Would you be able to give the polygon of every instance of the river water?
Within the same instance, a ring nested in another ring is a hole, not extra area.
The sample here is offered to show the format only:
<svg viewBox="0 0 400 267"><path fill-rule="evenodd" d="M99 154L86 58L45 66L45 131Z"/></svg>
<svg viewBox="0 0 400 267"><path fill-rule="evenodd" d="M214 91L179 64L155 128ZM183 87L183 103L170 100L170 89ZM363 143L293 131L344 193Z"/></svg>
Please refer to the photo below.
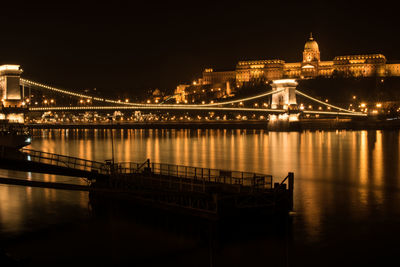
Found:
<svg viewBox="0 0 400 267"><path fill-rule="evenodd" d="M195 266L286 266L389 265L392 260L398 260L400 245L400 131L360 131L268 132L260 130L113 130L115 161L143 162L148 158L155 162L264 173L273 175L275 181L281 181L290 171L295 173L294 208L283 230L253 232L246 238L230 238L211 245L168 229L143 222L124 218L101 220L94 219L88 203L88 194L84 192L0 185L0 236L4 240L0 246L17 258L33 263L68 263L78 259L83 262L92 262L91 256L85 254L85 243L96 248L94 254L105 263L138 263L142 266L156 265ZM112 158L111 130L35 130L32 144L29 148L100 161ZM0 176L77 183L84 183L76 178L0 170ZM71 244L66 253L65 244ZM117 244L130 244L122 248ZM60 250L55 249L53 245L60 246ZM264 228L262 224L254 227Z"/></svg>

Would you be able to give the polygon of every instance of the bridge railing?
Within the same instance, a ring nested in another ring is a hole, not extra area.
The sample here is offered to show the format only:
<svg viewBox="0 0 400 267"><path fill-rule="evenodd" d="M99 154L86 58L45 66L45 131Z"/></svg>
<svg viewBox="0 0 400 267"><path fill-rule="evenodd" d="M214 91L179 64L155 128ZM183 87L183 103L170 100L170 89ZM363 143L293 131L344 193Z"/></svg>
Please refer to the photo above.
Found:
<svg viewBox="0 0 400 267"><path fill-rule="evenodd" d="M113 171L120 174L129 174L146 172L146 171L156 175L169 176L181 178L190 179L201 182L218 183L234 185L239 185L257 188L272 188L273 184L273 179L271 175L260 174L256 173L215 169L179 165L156 163L152 163L144 164L128 162L114 164Z"/></svg>
<svg viewBox="0 0 400 267"><path fill-rule="evenodd" d="M83 171L87 171L91 172L95 171L99 173L107 174L110 172L104 167L104 163L73 157L35 150L27 149L20 149L26 156L28 161L33 161L41 163L53 165L61 167L65 167Z"/></svg>

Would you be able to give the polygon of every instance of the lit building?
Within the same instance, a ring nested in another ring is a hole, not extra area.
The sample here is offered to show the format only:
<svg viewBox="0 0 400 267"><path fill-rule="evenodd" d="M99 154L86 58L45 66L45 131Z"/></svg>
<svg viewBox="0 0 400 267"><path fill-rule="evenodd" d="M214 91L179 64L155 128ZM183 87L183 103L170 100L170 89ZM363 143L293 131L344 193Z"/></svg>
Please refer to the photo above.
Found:
<svg viewBox="0 0 400 267"><path fill-rule="evenodd" d="M177 103L182 103L186 101L187 101L187 94L186 89L191 86L190 85L183 84L179 85L178 85L175 91L175 98Z"/></svg>
<svg viewBox="0 0 400 267"><path fill-rule="evenodd" d="M247 82L253 79L264 79L268 80L281 79L283 75L284 66L285 62L282 60L258 60L254 61L241 61L237 63L236 70L236 81L240 83L243 82Z"/></svg>
<svg viewBox="0 0 400 267"><path fill-rule="evenodd" d="M236 72L234 71L222 71L214 72L213 68L209 68L204 70L203 74L203 78L201 79L201 83L204 84L213 84L231 82L235 80L236 76Z"/></svg>
<svg viewBox="0 0 400 267"><path fill-rule="evenodd" d="M318 76L329 77L335 76L352 77L364 77L377 76L381 77L388 76L400 76L400 62L387 62L385 55L379 54L337 56L331 61L321 61L321 58L318 44L311 34L304 47L302 58L302 62L287 63L283 60L278 59L264 60L240 61L237 65L235 71L216 72L211 69L206 69L203 73L202 84L212 84L230 81L235 81L238 85L255 80L264 80L268 81L285 78L292 78L296 79L313 78Z"/></svg>
<svg viewBox="0 0 400 267"><path fill-rule="evenodd" d="M215 71L210 68L203 71L203 77L197 80L192 82L192 84L182 84L177 86L174 93L175 99L177 103L193 103L201 101L205 101L210 98L222 98L232 96L233 90L232 85L235 81L236 77L236 71Z"/></svg>

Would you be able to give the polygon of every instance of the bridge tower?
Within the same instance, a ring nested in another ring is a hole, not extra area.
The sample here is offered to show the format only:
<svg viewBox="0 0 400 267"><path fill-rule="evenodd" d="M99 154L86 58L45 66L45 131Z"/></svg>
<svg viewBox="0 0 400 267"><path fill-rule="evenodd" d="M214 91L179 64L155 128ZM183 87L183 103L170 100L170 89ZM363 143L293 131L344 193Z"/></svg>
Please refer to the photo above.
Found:
<svg viewBox="0 0 400 267"><path fill-rule="evenodd" d="M274 80L272 84L272 90L275 91L281 91L273 94L272 97L271 108L273 109L282 108L287 110L288 109L297 109L296 93L295 93L298 83L293 79L282 79L278 80Z"/></svg>
<svg viewBox="0 0 400 267"><path fill-rule="evenodd" d="M22 70L19 65L14 65L9 64L5 65L0 65L0 95L2 103L0 113L0 119L6 119L13 122L24 122L24 114L27 110L24 106L21 87L20 86L20 77L22 73Z"/></svg>

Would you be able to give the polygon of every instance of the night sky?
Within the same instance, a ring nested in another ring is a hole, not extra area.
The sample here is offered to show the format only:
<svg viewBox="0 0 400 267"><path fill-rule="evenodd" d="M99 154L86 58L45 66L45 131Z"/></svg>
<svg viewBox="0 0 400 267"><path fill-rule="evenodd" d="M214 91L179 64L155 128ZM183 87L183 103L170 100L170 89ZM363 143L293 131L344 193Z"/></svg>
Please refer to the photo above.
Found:
<svg viewBox="0 0 400 267"><path fill-rule="evenodd" d="M299 1L294 4L287 1L277 4L243 1L241 5L234 1L226 2L187 1L186 5L165 1L161 3L150 1L139 3L127 3L114 1L104 4L89 1L43 4L32 0L31 3L2 4L0 15L2 27L0 38L0 63L20 64L24 70L23 77L68 89L97 88L101 91L130 91L134 94L139 94L149 88L159 88L163 90L173 90L178 84L198 78L205 67L217 69L233 69L238 60L279 58L289 62L299 62L304 45L311 31L319 44L322 60L331 60L337 55L372 53L382 53L389 59L400 59L400 23L395 6L368 5L367 1L350 2L324 1Z"/></svg>

